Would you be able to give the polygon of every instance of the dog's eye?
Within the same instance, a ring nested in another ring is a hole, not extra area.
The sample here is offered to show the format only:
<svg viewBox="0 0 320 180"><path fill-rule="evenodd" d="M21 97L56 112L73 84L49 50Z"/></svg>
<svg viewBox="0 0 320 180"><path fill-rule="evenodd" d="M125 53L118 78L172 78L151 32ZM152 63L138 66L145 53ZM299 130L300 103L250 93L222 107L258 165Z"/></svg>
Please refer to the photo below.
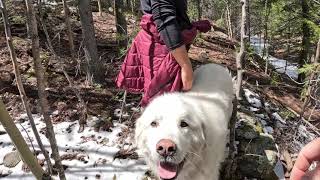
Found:
<svg viewBox="0 0 320 180"><path fill-rule="evenodd" d="M158 122L156 121L152 121L150 125L153 127L157 127L158 126Z"/></svg>
<svg viewBox="0 0 320 180"><path fill-rule="evenodd" d="M189 126L189 124L184 121L181 121L180 123L180 127L184 128Z"/></svg>

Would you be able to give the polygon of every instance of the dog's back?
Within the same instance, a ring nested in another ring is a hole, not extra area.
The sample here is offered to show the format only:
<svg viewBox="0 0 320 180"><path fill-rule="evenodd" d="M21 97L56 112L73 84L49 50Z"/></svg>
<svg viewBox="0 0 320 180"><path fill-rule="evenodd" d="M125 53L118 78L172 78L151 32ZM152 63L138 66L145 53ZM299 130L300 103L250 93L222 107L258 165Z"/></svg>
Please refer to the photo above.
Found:
<svg viewBox="0 0 320 180"><path fill-rule="evenodd" d="M206 65L200 66L199 68L195 70L194 75L194 82L193 87L190 93L195 93L200 95L209 96L214 96L218 94L220 97L224 95L228 97L232 96L233 92L233 88L232 79L228 70L220 65L214 64L208 64Z"/></svg>
<svg viewBox="0 0 320 180"><path fill-rule="evenodd" d="M200 180L210 179L217 180L219 175L219 167L225 156L225 147L227 143L228 123L231 117L233 107L232 103L233 97L234 99L232 78L227 69L219 65L213 64L208 64L197 69L194 74L194 85L191 91L187 93L185 100L193 104L196 112L201 112L202 116L201 120L203 121L207 144L206 150L203 153L203 161L199 165L205 171L197 175L195 177Z"/></svg>

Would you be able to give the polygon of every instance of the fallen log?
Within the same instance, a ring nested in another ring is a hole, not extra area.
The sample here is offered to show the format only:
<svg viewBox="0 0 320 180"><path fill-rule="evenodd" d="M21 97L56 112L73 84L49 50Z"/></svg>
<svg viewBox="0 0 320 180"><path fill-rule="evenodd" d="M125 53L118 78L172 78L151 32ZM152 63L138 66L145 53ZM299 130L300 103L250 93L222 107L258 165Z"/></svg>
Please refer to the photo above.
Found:
<svg viewBox="0 0 320 180"><path fill-rule="evenodd" d="M235 46L239 46L239 44L236 40L232 39L225 38L216 36L209 35L205 35L201 38L204 40L211 43L216 44L221 46L230 48L231 49L235 49Z"/></svg>
<svg viewBox="0 0 320 180"><path fill-rule="evenodd" d="M118 103L113 100L114 94L115 93L117 92L116 89L102 93L89 91L80 90L80 94L83 98L85 102L91 102L95 103L102 102L109 102ZM52 89L48 89L47 92L48 90L49 99L73 100L78 100L75 93L73 91L69 90L64 90L64 91ZM12 82L4 82L0 81L1 86L2 85L0 90L0 94L7 92L19 95L19 92L17 86L13 85ZM38 98L37 88L34 86L30 85L26 84L28 85L24 85L26 93L27 96L33 98Z"/></svg>
<svg viewBox="0 0 320 180"><path fill-rule="evenodd" d="M275 100L288 109L295 112L295 113L300 114L302 110L302 108L303 102L295 97L291 94L280 91L282 90L277 90L277 93L276 91L269 88L263 88L263 91L266 96L271 99ZM304 114L304 118L307 119L310 117L315 120L320 120L320 112L318 111L313 111L313 113L311 108L306 108ZM278 94L282 93L281 94L281 95Z"/></svg>

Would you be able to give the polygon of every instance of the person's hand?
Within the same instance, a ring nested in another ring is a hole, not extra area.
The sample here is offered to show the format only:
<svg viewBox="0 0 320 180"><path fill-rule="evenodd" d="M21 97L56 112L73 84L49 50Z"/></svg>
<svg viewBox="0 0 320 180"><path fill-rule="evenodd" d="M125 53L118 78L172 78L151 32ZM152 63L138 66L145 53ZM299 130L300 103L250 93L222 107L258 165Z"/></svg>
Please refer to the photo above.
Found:
<svg viewBox="0 0 320 180"><path fill-rule="evenodd" d="M314 170L309 172L308 170L311 164L315 161L320 161L320 138L319 138L315 140L306 145L300 152L292 170L290 178L290 180L320 180L320 164L318 164L317 168Z"/></svg>
<svg viewBox="0 0 320 180"><path fill-rule="evenodd" d="M191 89L192 88L193 80L193 72L192 68L191 63L182 67L181 68L181 75L183 87L182 91L187 91Z"/></svg>

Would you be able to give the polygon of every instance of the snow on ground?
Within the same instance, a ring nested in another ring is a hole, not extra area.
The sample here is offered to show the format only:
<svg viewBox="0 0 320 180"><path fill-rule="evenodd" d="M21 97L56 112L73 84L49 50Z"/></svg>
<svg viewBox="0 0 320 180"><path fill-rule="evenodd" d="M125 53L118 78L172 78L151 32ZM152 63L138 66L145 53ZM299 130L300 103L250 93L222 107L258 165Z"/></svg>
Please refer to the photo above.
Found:
<svg viewBox="0 0 320 180"><path fill-rule="evenodd" d="M262 107L262 106L259 95L253 92L248 89L244 89L244 91L246 99L253 107L250 108L250 110L254 112L258 110L260 109L257 109Z"/></svg>
<svg viewBox="0 0 320 180"><path fill-rule="evenodd" d="M66 174L68 180L100 179L133 180L142 180L147 169L147 167L142 159L135 160L127 159L114 159L115 154L119 151L118 134L127 126L116 123L114 128L112 128L112 132L96 132L87 126L82 133L78 133L79 126L78 122L63 122L54 125L55 132L58 146L59 146L60 155L72 154L77 154L76 157L69 160L63 160L63 164L68 166ZM10 170L11 174L3 179L15 180L16 179L31 180L35 179L31 173L26 173L22 171L22 161L15 168L8 168L3 166L3 157L14 149L14 147L8 135L5 134L0 136L0 171L6 172ZM25 128L32 140L36 150L39 149L32 132L29 122L26 121L20 124ZM45 127L44 123L38 115L34 115L38 131ZM32 150L31 145L26 133L21 126L17 122L17 126ZM50 150L49 142L45 136L40 133L42 141L47 150ZM129 142L133 139L126 139L125 142L127 142L125 147L129 149L133 148L133 145ZM19 119L27 119L27 117L24 113ZM38 155L38 159L44 159L43 154ZM4 130L2 126L0 124L0 130Z"/></svg>
<svg viewBox="0 0 320 180"><path fill-rule="evenodd" d="M294 79L297 79L298 77L298 65L295 63L291 63L285 60L274 57L269 55L268 58L268 62L273 65L278 73L285 73L290 77ZM264 42L263 40L256 36L252 36L250 40L251 44L253 47L256 53L260 55L261 57L263 56ZM269 46L267 43L266 46ZM266 59L265 57L262 58Z"/></svg>

